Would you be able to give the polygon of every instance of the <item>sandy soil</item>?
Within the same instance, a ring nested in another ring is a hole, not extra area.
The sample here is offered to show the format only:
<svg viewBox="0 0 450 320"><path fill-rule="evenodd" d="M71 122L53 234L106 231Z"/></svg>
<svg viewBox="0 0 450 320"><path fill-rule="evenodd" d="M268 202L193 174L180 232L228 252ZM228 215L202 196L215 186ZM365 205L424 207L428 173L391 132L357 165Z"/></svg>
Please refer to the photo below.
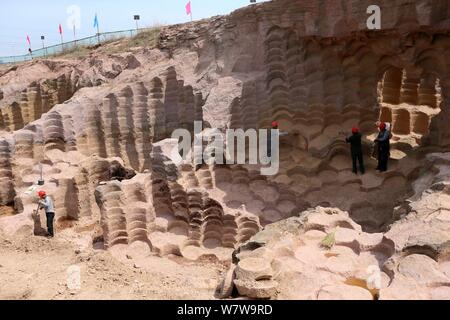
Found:
<svg viewBox="0 0 450 320"><path fill-rule="evenodd" d="M6 238L0 234L0 299L22 299L37 300L44 299L59 300L72 299L76 300L89 299L101 300L106 299L132 300L139 299L213 299L220 274L224 270L223 266L210 262L207 267L201 263L192 264L185 262L178 261L173 257L164 258L148 255L138 254L119 252L120 248L112 253L102 250L88 249L80 250L80 246L73 245L67 241L68 234L61 234L52 240L40 237L23 238ZM67 270L71 266L79 266L81 271L81 290L69 291ZM116 260L111 254L116 254Z"/></svg>

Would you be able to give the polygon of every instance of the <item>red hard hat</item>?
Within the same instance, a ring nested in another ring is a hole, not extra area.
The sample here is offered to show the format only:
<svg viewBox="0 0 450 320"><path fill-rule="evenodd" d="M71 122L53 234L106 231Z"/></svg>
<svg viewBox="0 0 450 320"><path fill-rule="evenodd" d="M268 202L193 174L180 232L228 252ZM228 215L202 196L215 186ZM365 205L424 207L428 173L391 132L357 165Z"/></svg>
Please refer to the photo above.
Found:
<svg viewBox="0 0 450 320"><path fill-rule="evenodd" d="M44 191L39 191L38 194L39 197L42 198L46 197L46 192Z"/></svg>
<svg viewBox="0 0 450 320"><path fill-rule="evenodd" d="M277 121L273 121L272 124L272 128L278 128L279 125Z"/></svg>
<svg viewBox="0 0 450 320"><path fill-rule="evenodd" d="M359 132L359 128L355 127L352 128L352 133L355 134Z"/></svg>
<svg viewBox="0 0 450 320"><path fill-rule="evenodd" d="M385 130L386 128L386 123L382 122L381 122L379 126L379 127L381 130Z"/></svg>

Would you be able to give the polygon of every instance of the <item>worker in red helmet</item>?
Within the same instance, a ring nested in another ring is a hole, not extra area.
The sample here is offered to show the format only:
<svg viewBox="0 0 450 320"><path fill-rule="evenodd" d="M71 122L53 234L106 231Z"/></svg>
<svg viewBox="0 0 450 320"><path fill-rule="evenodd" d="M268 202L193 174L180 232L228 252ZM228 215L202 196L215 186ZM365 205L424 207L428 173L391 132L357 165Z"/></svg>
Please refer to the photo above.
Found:
<svg viewBox="0 0 450 320"><path fill-rule="evenodd" d="M39 201L39 209L44 209L46 213L47 227L47 233L48 231L47 237L53 238L54 236L54 231L53 224L55 216L54 204L53 203L52 199L48 196L47 195L45 191L39 191L38 194L40 200Z"/></svg>
<svg viewBox="0 0 450 320"><path fill-rule="evenodd" d="M387 129L386 123L382 122L379 125L379 132L378 136L375 140L376 146L378 150L378 163L377 170L381 172L386 172L388 169L388 163L390 156L390 145L391 133Z"/></svg>
<svg viewBox="0 0 450 320"><path fill-rule="evenodd" d="M286 136L290 133L286 132L283 132L279 131L279 125L278 121L273 121L271 124L272 131L275 130L276 134L276 138L279 139L279 137L284 136ZM272 135L270 131L267 137L267 154L270 159L274 150L272 150Z"/></svg>
<svg viewBox="0 0 450 320"><path fill-rule="evenodd" d="M352 134L350 137L346 138L346 142L350 144L351 146L351 153L353 168L353 173L358 174L358 162L359 164L359 171L363 174L365 173L364 158L363 159L362 144L362 136L360 133L359 128L353 126L352 130Z"/></svg>

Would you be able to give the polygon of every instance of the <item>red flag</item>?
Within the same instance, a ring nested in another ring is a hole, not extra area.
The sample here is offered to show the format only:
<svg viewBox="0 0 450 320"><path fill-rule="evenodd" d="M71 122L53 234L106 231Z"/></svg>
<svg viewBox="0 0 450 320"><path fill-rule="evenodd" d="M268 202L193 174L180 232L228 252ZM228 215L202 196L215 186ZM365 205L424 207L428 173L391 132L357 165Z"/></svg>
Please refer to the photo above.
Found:
<svg viewBox="0 0 450 320"><path fill-rule="evenodd" d="M63 25L59 24L59 32L62 36L63 33L62 26Z"/></svg>
<svg viewBox="0 0 450 320"><path fill-rule="evenodd" d="M29 36L27 34L27 41L30 47L31 47L31 41Z"/></svg>
<svg viewBox="0 0 450 320"><path fill-rule="evenodd" d="M186 6L186 11L187 15L191 15L192 14L191 7L191 1L189 1Z"/></svg>

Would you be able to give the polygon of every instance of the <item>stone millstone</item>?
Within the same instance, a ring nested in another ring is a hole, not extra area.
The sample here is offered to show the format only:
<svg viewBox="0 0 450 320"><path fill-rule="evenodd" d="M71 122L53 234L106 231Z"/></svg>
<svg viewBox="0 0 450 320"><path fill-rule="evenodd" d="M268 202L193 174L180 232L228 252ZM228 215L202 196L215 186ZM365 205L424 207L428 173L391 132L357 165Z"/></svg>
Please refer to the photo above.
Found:
<svg viewBox="0 0 450 320"><path fill-rule="evenodd" d="M251 281L266 280L271 279L273 275L273 271L269 261L261 258L247 258L240 261L236 269L236 278L240 280L247 281Z"/></svg>

